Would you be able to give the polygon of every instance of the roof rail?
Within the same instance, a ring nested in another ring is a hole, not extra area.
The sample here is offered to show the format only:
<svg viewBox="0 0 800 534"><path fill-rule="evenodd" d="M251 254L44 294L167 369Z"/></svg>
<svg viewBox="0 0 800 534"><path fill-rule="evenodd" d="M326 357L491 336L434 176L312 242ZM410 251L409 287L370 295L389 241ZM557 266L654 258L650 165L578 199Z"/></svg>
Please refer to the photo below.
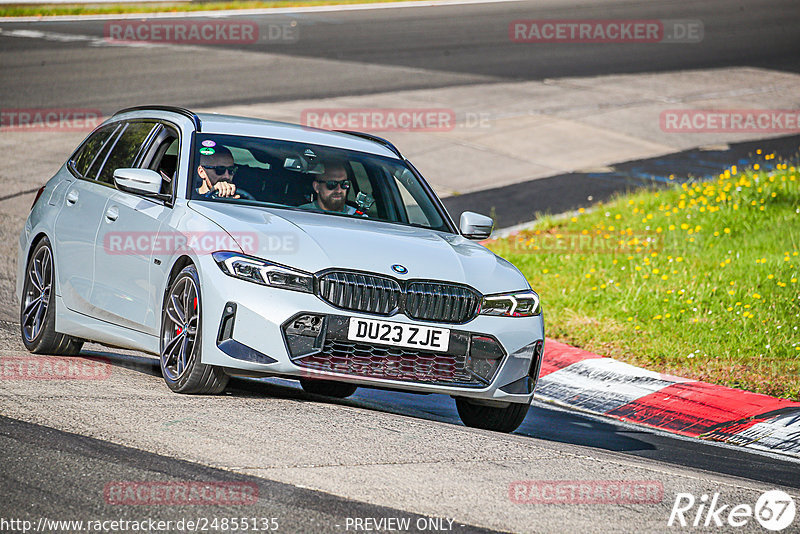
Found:
<svg viewBox="0 0 800 534"><path fill-rule="evenodd" d="M150 106L138 106L126 108L118 111L114 114L115 116L123 113L137 111L163 111L170 112L182 115L193 121L196 131L201 132L201 121L197 114L185 108L173 106L157 105L152 105Z"/></svg>
<svg viewBox="0 0 800 534"><path fill-rule="evenodd" d="M383 138L367 133L355 131L347 130L333 130L337 132L351 135L376 142L382 145L390 150L398 156L399 158L404 159L402 155L395 145Z"/></svg>

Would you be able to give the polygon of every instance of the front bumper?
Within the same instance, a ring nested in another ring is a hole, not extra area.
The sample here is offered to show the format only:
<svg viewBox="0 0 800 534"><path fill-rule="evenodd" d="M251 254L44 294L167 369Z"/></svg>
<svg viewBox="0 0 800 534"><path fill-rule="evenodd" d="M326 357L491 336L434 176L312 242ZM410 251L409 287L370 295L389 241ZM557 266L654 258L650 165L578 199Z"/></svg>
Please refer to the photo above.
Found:
<svg viewBox="0 0 800 534"><path fill-rule="evenodd" d="M367 387L376 387L422 393L437 393L490 401L530 403L541 363L544 334L543 317L501 317L479 316L464 324L456 325L416 321L400 314L386 318L334 308L315 295L257 285L230 277L222 273L210 257L201 258L200 272L203 304L203 350L201 362L222 367L230 374L237 374L337 380ZM450 329L450 346L446 352L431 352L347 340L347 324L352 316L416 325L433 326ZM487 358L485 347L476 346L476 339L496 340L496 348L499 364L487 379L472 371L481 363L474 357ZM294 323L301 317L319 317L318 329L311 332L300 332Z"/></svg>

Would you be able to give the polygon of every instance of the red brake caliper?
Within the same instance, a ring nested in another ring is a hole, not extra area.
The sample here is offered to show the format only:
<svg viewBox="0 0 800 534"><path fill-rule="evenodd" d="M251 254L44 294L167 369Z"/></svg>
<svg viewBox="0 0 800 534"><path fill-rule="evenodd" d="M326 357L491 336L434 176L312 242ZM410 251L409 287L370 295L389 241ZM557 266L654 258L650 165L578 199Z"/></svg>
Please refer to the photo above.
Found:
<svg viewBox="0 0 800 534"><path fill-rule="evenodd" d="M196 296L193 301L193 307L196 311L198 302ZM182 333L182 328L178 326L176 326L176 335L180 335L181 331Z"/></svg>

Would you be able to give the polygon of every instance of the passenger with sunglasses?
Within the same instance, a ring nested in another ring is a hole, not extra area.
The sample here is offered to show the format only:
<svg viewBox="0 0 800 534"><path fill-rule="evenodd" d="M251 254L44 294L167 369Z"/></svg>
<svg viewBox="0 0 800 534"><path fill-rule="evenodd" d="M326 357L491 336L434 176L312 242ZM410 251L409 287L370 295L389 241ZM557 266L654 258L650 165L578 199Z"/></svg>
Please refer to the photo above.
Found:
<svg viewBox="0 0 800 534"><path fill-rule="evenodd" d="M314 179L312 186L316 195L312 202L299 206L300 208L353 215L354 214L365 215L346 203L347 195L350 185L344 164L340 162L334 162L325 164L325 173Z"/></svg>
<svg viewBox="0 0 800 534"><path fill-rule="evenodd" d="M224 146L216 145L211 155L201 154L197 171L202 182L196 191L201 195L208 198L222 198L227 197L240 198L240 195L236 194L236 186L231 182L236 171L236 167L232 153Z"/></svg>

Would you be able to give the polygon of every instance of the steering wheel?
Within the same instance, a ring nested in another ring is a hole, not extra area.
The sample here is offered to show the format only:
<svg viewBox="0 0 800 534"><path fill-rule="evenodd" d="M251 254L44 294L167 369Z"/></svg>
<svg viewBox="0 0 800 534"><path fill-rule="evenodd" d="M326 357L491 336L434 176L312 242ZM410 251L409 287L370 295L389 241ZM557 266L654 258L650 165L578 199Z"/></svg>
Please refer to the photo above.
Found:
<svg viewBox="0 0 800 534"><path fill-rule="evenodd" d="M251 200L255 201L256 199L252 194L242 189L237 188L235 192L235 194L240 196L241 199Z"/></svg>
<svg viewBox="0 0 800 534"><path fill-rule="evenodd" d="M241 199L250 200L254 201L257 200L252 194L242 189L237 188L234 194L241 197L238 199L234 197L220 197L216 190L211 194L211 198L216 199L223 198L227 200L237 200Z"/></svg>

